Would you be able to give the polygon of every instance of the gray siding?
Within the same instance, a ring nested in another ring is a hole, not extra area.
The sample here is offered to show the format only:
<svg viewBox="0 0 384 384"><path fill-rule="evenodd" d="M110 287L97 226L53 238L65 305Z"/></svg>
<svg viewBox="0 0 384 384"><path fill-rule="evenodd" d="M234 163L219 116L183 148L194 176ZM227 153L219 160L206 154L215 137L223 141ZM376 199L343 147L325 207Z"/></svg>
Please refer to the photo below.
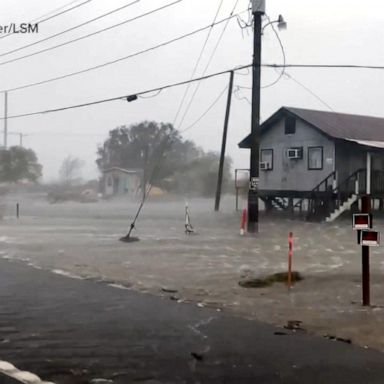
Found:
<svg viewBox="0 0 384 384"><path fill-rule="evenodd" d="M296 130L295 134L289 135L285 135L284 128L284 119L281 119L262 136L260 145L260 149L273 149L273 170L265 171L260 170L260 175L259 188L263 190L280 190L303 191L309 191L320 182L334 170L335 162L335 146L334 142L301 120L297 119L296 124ZM308 147L313 146L323 146L323 170L308 170ZM287 159L286 150L292 147L303 147L303 158L297 160Z"/></svg>
<svg viewBox="0 0 384 384"><path fill-rule="evenodd" d="M336 167L338 174L338 181L342 184L342 188L345 187L344 180L353 173L359 169L366 169L367 151L371 151L371 157L372 161L371 166L372 171L371 176L371 192L376 193L383 193L384 189L384 156L383 151L374 150L354 144L344 143L340 143L336 148ZM365 188L365 180L360 182L360 188ZM349 185L351 185L350 181ZM365 191L363 190L359 192Z"/></svg>
<svg viewBox="0 0 384 384"><path fill-rule="evenodd" d="M362 168L366 168L366 150L359 146L351 144L345 143L341 143L336 146L336 167L338 178L338 182L342 183L346 178L357 170Z"/></svg>

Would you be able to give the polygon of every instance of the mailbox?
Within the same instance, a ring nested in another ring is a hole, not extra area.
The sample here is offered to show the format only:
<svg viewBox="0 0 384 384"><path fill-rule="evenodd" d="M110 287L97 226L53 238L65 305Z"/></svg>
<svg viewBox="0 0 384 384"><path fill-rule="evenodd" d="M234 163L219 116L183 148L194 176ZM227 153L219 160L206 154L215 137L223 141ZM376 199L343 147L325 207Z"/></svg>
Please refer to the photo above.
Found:
<svg viewBox="0 0 384 384"><path fill-rule="evenodd" d="M359 244L363 246L379 246L380 242L380 235L378 231L368 230L360 230Z"/></svg>
<svg viewBox="0 0 384 384"><path fill-rule="evenodd" d="M353 214L353 218L352 225L353 229L358 230L368 229L372 227L372 218L371 214L365 213L360 213L358 214Z"/></svg>

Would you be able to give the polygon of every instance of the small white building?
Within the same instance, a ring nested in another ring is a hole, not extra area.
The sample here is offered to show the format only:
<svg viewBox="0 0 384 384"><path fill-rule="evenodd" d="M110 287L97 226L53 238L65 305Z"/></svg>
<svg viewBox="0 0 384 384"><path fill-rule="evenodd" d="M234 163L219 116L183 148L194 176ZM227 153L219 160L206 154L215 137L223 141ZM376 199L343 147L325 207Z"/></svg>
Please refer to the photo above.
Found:
<svg viewBox="0 0 384 384"><path fill-rule="evenodd" d="M140 169L127 169L116 167L113 167L103 170L102 184L104 196L108 196L123 195L135 196L139 194L141 189L142 182L143 176L143 171Z"/></svg>

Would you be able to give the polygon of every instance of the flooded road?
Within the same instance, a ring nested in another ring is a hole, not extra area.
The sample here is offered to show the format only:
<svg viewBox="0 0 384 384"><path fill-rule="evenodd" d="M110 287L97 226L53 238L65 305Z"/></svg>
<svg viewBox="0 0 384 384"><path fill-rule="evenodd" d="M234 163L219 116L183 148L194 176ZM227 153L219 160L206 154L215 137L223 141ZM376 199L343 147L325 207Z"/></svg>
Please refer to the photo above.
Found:
<svg viewBox="0 0 384 384"><path fill-rule="evenodd" d="M24 383L33 384L123 384L132 383L157 384L214 383L242 384L265 383L304 384L310 383L319 384L332 382L358 384L362 383L381 384L384 364L382 354L374 350L361 348L342 341L333 340L307 335L305 331L275 327L256 321L230 316L216 309L204 308L130 290L117 289L102 282L76 279L55 275L48 271L32 269L22 262L0 260L1 337L0 341L1 359L7 361L0 361L0 384L2 379L1 372L12 364L23 371Z"/></svg>
<svg viewBox="0 0 384 384"><path fill-rule="evenodd" d="M371 256L372 308L361 308L361 254L349 218L329 224L308 223L298 220L261 216L259 235L240 237L240 212L234 212L234 198L229 196L224 199L221 212L213 213L213 199L188 199L191 219L197 233L187 236L184 232L184 198L176 201L152 200L146 204L133 233L141 241L127 244L117 240L126 233L139 204L122 200L106 201L90 204L72 203L48 204L42 196L23 196L8 198L4 219L1 223L0 249L2 258L21 260L32 267L47 270L59 275L103 281L118 287L147 292L181 302L192 302L199 306L212 308L251 319L257 319L280 326L293 319L300 320L307 331L322 335L337 335L358 344L384 350L384 262L381 248L373 248ZM287 270L288 236L290 230L294 236L293 268L305 277L289 292L284 284L278 282L266 288L241 288L238 283L244 277L261 276ZM13 216L16 200L20 202L21 216L18 220ZM384 227L384 221L376 219L373 226L380 230Z"/></svg>

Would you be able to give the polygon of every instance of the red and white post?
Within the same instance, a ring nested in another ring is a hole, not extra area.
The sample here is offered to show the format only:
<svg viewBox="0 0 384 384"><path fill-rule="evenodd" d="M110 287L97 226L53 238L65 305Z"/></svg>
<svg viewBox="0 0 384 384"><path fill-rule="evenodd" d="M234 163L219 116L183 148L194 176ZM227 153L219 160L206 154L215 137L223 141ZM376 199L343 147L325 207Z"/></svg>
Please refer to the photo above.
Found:
<svg viewBox="0 0 384 384"><path fill-rule="evenodd" d="M243 236L245 235L246 226L247 218L247 210L243 208L241 218L240 235Z"/></svg>

